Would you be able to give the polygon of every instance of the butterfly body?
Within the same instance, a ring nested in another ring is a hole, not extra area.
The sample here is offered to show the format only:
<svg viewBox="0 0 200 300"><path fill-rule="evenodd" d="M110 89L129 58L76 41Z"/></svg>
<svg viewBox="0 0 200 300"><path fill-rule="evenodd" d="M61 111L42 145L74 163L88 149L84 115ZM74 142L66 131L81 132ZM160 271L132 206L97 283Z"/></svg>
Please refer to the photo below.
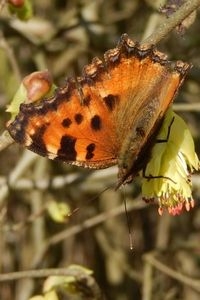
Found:
<svg viewBox="0 0 200 300"><path fill-rule="evenodd" d="M189 64L177 61L174 67L166 58L164 54L159 52L152 47L140 46L131 40L124 33L117 47L106 52L103 60L96 58L84 68L82 77L68 80L64 87L58 89L52 97L44 100L37 104L22 104L19 113L15 119L7 128L14 140L40 155L79 166L96 169L105 168L117 164L119 168L119 179L118 186L126 182L128 178L133 178L146 162L145 151L149 152L152 144L152 139L159 128L166 110L172 102L189 68Z"/></svg>

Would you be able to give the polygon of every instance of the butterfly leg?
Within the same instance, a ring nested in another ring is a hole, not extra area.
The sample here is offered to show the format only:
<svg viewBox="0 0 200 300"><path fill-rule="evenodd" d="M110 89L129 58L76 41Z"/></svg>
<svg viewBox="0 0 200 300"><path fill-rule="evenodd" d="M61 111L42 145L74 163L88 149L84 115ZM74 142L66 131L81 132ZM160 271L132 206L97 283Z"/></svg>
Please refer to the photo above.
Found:
<svg viewBox="0 0 200 300"><path fill-rule="evenodd" d="M156 176L150 175L152 174L147 175L145 174L146 170L146 166L142 171L142 177L148 180L155 179L165 179L169 180L175 184L177 183L169 177L160 175ZM169 139L170 134L172 125L174 121L175 117L173 117L168 127L168 131L167 134L166 139L156 139L156 143L167 143Z"/></svg>
<svg viewBox="0 0 200 300"><path fill-rule="evenodd" d="M148 180L149 181L152 179L165 179L169 180L175 184L177 183L169 177L160 175L156 176L150 175L152 174L147 175L145 174L146 170L146 166L142 171L142 177Z"/></svg>
<svg viewBox="0 0 200 300"><path fill-rule="evenodd" d="M156 139L156 143L167 143L169 139L170 134L172 125L175 119L175 117L173 117L168 127L168 131L167 134L166 139Z"/></svg>

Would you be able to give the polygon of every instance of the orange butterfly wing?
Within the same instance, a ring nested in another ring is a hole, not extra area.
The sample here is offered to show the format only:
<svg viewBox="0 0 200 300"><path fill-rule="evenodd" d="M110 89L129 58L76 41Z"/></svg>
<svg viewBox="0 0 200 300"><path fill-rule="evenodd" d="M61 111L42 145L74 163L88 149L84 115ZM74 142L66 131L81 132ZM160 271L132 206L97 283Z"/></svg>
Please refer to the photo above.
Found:
<svg viewBox="0 0 200 300"><path fill-rule="evenodd" d="M24 145L33 151L43 156L47 156L52 159L59 159L68 163L91 168L105 168L118 163L120 169L123 174L119 176L126 178L128 173L132 172L140 156L141 149L143 149L147 141L154 132L175 95L189 67L187 63L177 62L173 68L164 55L150 47L140 46L129 39L127 35L123 35L117 47L106 52L103 61L95 57L92 63L84 68L82 77L68 80L65 87L59 89L52 98L44 100L39 104L22 104L18 115L8 128L11 135L16 141Z"/></svg>

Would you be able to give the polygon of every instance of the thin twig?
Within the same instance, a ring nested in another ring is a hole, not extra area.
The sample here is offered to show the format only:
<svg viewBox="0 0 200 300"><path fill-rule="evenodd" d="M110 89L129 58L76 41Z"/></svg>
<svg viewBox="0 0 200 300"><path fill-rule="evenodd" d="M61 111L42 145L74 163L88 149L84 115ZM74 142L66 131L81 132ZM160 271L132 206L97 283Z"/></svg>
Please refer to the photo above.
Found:
<svg viewBox="0 0 200 300"><path fill-rule="evenodd" d="M200 110L200 103L177 103L173 104L173 110L176 111L185 111L189 112L190 111L199 112Z"/></svg>
<svg viewBox="0 0 200 300"><path fill-rule="evenodd" d="M6 129L0 136L0 152L6 148L14 142L14 141Z"/></svg>
<svg viewBox="0 0 200 300"><path fill-rule="evenodd" d="M2 13L2 11L7 1L8 0L1 0L0 3L0 13Z"/></svg>
<svg viewBox="0 0 200 300"><path fill-rule="evenodd" d="M151 264L150 264L146 261L144 265L143 278L142 295L142 300L151 300L152 298L153 280L153 268Z"/></svg>
<svg viewBox="0 0 200 300"><path fill-rule="evenodd" d="M192 278L178 272L167 266L161 262L155 257L155 253L149 253L151 254L146 254L144 257L145 261L146 261L160 271L165 274L187 285L197 291L200 292L200 280L198 280L194 278Z"/></svg>
<svg viewBox="0 0 200 300"><path fill-rule="evenodd" d="M19 177L23 175L23 174L30 166L35 160L38 157L33 153L27 151L23 153L23 155L16 166L12 171L8 179L9 184L12 188L12 185ZM5 185L0 186L0 204L1 206L3 202L9 192L9 187L7 184Z"/></svg>
<svg viewBox="0 0 200 300"><path fill-rule="evenodd" d="M7 281L17 280L25 278L41 278L51 276L77 276L77 271L72 270L68 268L48 268L50 269L31 270L14 272L3 274L1 272L0 277L0 282Z"/></svg>
<svg viewBox="0 0 200 300"><path fill-rule="evenodd" d="M18 63L13 50L8 43L4 36L2 31L0 31L0 47L5 50L7 56L9 60L12 67L12 69L15 75L16 79L18 82L19 84L21 81L21 76L20 69L18 65Z"/></svg>
<svg viewBox="0 0 200 300"><path fill-rule="evenodd" d="M165 18L165 19L160 25L155 32L154 32L147 38L142 42L143 44L148 45L156 44L164 38L168 34L178 25L194 11L200 6L200 0L188 0L175 12L168 18Z"/></svg>

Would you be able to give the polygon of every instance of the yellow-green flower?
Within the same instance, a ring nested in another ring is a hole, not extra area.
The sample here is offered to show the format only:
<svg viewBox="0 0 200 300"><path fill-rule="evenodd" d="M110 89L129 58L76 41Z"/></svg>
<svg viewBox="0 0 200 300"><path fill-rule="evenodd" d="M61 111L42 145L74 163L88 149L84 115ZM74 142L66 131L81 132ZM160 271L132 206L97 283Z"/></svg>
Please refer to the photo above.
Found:
<svg viewBox="0 0 200 300"><path fill-rule="evenodd" d="M67 222L69 217L71 214L70 208L68 204L64 202L58 202L52 199L53 200L48 201L47 206L47 211L49 215L54 221L59 223L63 223Z"/></svg>
<svg viewBox="0 0 200 300"><path fill-rule="evenodd" d="M157 200L159 207L158 211L161 216L165 207L171 215L176 215L180 214L184 207L188 212L194 205L191 188L192 186L190 177L192 172L199 169L199 161L194 148L194 143L190 132L184 121L170 109L167 112L162 125L151 154L151 158L142 174L142 192L144 200L149 201Z"/></svg>

